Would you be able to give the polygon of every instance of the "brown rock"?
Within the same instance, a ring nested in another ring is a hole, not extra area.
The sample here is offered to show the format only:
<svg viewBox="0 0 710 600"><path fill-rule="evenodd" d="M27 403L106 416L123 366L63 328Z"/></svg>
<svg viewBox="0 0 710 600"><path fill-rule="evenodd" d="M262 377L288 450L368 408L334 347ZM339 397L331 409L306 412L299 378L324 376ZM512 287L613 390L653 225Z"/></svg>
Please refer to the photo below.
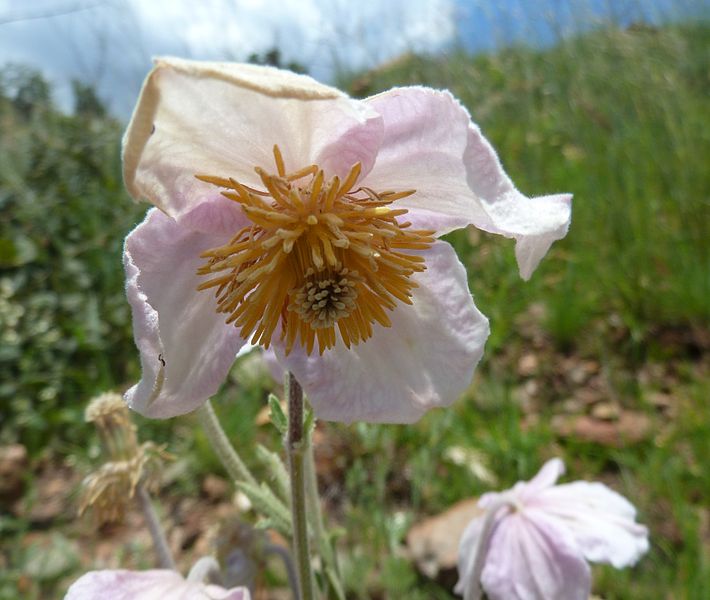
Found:
<svg viewBox="0 0 710 600"><path fill-rule="evenodd" d="M407 535L407 547L412 558L421 572L431 578L437 577L440 572L455 569L457 565L459 541L465 528L471 520L483 514L483 510L478 507L476 499L468 499L457 503L446 511L438 515L428 518L412 527Z"/></svg>
<svg viewBox="0 0 710 600"><path fill-rule="evenodd" d="M532 353L527 353L520 358L517 366L518 374L523 377L529 377L537 373L539 362L536 354Z"/></svg>
<svg viewBox="0 0 710 600"><path fill-rule="evenodd" d="M620 418L621 410L617 404L610 402L602 402L594 405L591 412L591 416L597 419L607 421L614 421Z"/></svg>
<svg viewBox="0 0 710 600"><path fill-rule="evenodd" d="M597 419L592 416L582 415L571 417L559 415L552 419L552 429L561 437L573 437L611 447L622 448L639 442L647 438L652 433L652 421L646 414L632 411L622 411L616 421L606 421Z"/></svg>

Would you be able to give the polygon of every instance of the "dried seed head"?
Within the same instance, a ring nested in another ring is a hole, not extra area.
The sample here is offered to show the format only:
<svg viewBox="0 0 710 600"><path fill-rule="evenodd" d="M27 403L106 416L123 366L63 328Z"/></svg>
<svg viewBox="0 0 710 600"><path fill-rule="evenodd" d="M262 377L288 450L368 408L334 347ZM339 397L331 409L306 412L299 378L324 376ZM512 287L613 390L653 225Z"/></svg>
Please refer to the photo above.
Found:
<svg viewBox="0 0 710 600"><path fill-rule="evenodd" d="M107 455L107 459L112 461L129 460L135 455L138 446L135 426L132 422L130 412L121 396L115 393L109 392L93 398L89 403L85 411L85 421L94 423L99 433L104 451Z"/></svg>
<svg viewBox="0 0 710 600"><path fill-rule="evenodd" d="M165 451L164 446L158 446L152 442L147 442L138 447L134 456L129 459L107 462L85 478L81 487L79 509L79 515L83 514L88 508L92 509L99 524L121 522L136 492L136 487L140 483L150 489L158 484L158 476L163 460L173 458Z"/></svg>

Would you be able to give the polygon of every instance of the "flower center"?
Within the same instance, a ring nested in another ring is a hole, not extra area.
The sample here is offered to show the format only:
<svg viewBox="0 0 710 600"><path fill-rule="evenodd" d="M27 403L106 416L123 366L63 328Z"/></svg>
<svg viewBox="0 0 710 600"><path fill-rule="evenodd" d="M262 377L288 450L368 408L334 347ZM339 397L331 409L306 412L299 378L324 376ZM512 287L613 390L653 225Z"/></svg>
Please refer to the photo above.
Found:
<svg viewBox="0 0 710 600"><path fill-rule="evenodd" d="M225 189L223 196L240 204L251 224L236 233L229 243L202 253L207 262L198 270L199 275L212 276L199 286L200 290L215 288L218 312L228 314L226 321L238 327L243 338L268 347L279 323L288 355L297 341L310 355L317 339L320 353L334 346L337 339L336 328L347 347L370 338L374 322L387 327L392 324L387 314L400 302L411 304L411 292L417 285L412 279L412 274L425 270L424 258L415 251L428 249L434 240L432 231L410 229L410 223L397 220L408 210L389 207L394 201L413 194L415 190L378 192L366 187L355 187L362 166L357 162L342 183L336 175L327 181L323 171L315 164L287 174L279 147L274 146L277 174L273 175L260 168L255 169L264 187L261 191L233 180L197 174L198 179Z"/></svg>
<svg viewBox="0 0 710 600"><path fill-rule="evenodd" d="M339 319L348 317L356 307L357 291L357 284L363 281L355 271L350 272L348 268L344 268L332 277L326 272L325 276L317 277L312 268L306 272L307 282L292 295L293 302L288 306L288 310L296 312L304 322L309 323L313 329L332 327Z"/></svg>

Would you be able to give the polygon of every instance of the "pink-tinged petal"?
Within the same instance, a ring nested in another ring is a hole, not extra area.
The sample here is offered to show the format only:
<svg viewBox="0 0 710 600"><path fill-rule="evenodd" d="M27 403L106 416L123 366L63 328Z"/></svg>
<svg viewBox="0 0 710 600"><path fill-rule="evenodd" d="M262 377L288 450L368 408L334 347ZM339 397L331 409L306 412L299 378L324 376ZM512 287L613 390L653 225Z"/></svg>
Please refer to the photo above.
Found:
<svg viewBox="0 0 710 600"><path fill-rule="evenodd" d="M240 338L237 329L224 323L224 316L216 313L216 300L210 291L196 291L201 280L195 272L203 261L199 255L206 249L220 245L228 239L194 231L182 226L156 209L151 209L141 224L127 236L124 251L124 264L127 278L126 291L132 308L135 341L141 355L142 379L126 393L126 400L133 409L149 417L165 418L193 411L218 390L244 341Z"/></svg>
<svg viewBox="0 0 710 600"><path fill-rule="evenodd" d="M483 494L479 499L477 503L479 507L484 509L488 509L497 504L506 497L510 494L510 490L503 492L488 492Z"/></svg>
<svg viewBox="0 0 710 600"><path fill-rule="evenodd" d="M178 572L168 570L131 571L127 570L104 570L88 572L78 579L69 589L64 600L157 600L161 599L180 600L249 600L249 591L244 588L235 588L228 590L218 586L186 581Z"/></svg>
<svg viewBox="0 0 710 600"><path fill-rule="evenodd" d="M528 198L519 192L503 169L493 148L470 118L468 112L449 93L414 87L394 89L366 100L383 116L385 128L383 140L375 167L363 183L378 190L391 189L396 190L415 189L417 193L397 203L411 210L407 217L416 227L433 229L440 234L471 224L487 231L516 239L516 254L522 278L527 279L555 240L565 237L570 221L570 194Z"/></svg>
<svg viewBox="0 0 710 600"><path fill-rule="evenodd" d="M513 491L517 496L520 501L524 503L533 498L543 490L550 488L555 485L560 476L565 473L565 467L563 461L558 458L554 458L547 461L536 475L529 482L519 482L514 486Z"/></svg>
<svg viewBox="0 0 710 600"><path fill-rule="evenodd" d="M488 221L472 222L476 226L484 230L516 239L516 256L521 277L528 279L548 250L553 242L564 237L569 227L571 216L571 194L561 194L529 198L519 192L503 169L495 151L476 125L471 122L468 133L468 143L464 156L467 169L467 179L469 187L480 201L488 217Z"/></svg>
<svg viewBox="0 0 710 600"><path fill-rule="evenodd" d="M301 348L295 348L288 357L284 357L282 344L274 344L278 359L286 368L292 371L303 387L318 418L349 423L355 421L402 423L414 422L430 408L451 405L470 383L476 365L481 357L489 331L488 321L475 307L468 288L465 270L451 247L443 242L437 242L425 253L427 270L414 276L418 286L412 296L413 305L400 305L391 314L392 327L376 326L373 337L349 350L340 342L321 356L316 353L308 357Z"/></svg>
<svg viewBox="0 0 710 600"><path fill-rule="evenodd" d="M477 504L482 508L487 509L497 504L504 498L509 498L514 502L524 506L530 500L536 498L540 491L552 487L565 470L564 464L560 458L553 458L545 463L538 473L529 481L519 481L510 489L503 492L489 492L482 495Z"/></svg>
<svg viewBox="0 0 710 600"><path fill-rule="evenodd" d="M501 519L493 531L482 577L483 587L489 600L587 600L590 592L591 576L589 567L576 546L570 533L538 511L526 510L522 512L515 512Z"/></svg>
<svg viewBox="0 0 710 600"><path fill-rule="evenodd" d="M470 583L471 571L478 553L485 520L485 514L474 519L468 524L463 533L459 543L458 560L458 567L459 579L454 589L455 593L463 595L467 587Z"/></svg>
<svg viewBox="0 0 710 600"><path fill-rule="evenodd" d="M641 556L647 552L649 547L647 528L635 522L636 511L633 505L621 495L600 483L579 481L546 489L536 499L534 505L564 526L570 531L587 560L608 563L617 568L621 568L635 564Z"/></svg>
<svg viewBox="0 0 710 600"><path fill-rule="evenodd" d="M362 183L378 191L390 190L399 191L415 189L415 194L397 202L411 211L405 218L418 228L435 229L438 235L474 223L492 224L477 198L472 193L467 182L467 171L464 158L468 142L468 129L470 118L467 112L449 92L420 87L396 88L365 100L382 115L384 122L384 136L375 166Z"/></svg>
<svg viewBox="0 0 710 600"><path fill-rule="evenodd" d="M311 161L322 168L327 177L338 176L343 180L356 163L361 162L361 178L371 171L378 155L378 150L382 141L384 127L382 117L367 105L361 102L352 102L352 118L344 118L341 106L333 106L322 111L317 115L317 119L313 124L312 145L309 156Z"/></svg>
<svg viewBox="0 0 710 600"><path fill-rule="evenodd" d="M371 133L372 126L377 129L378 115L360 102L354 101L336 89L318 83L309 77L269 67L232 63L214 63L165 58L157 60L145 82L136 108L124 138L123 151L124 179L129 192L135 199L150 201L175 219L209 198L216 188L195 178L196 174L231 177L249 185L261 185L253 168L258 166L272 172L276 170L272 149L278 143L288 171L304 168L319 152L327 161L336 162L332 152L339 148L345 150L349 161L356 158L366 163L371 162L377 137ZM346 144L342 139L350 131L354 143Z"/></svg>
<svg viewBox="0 0 710 600"><path fill-rule="evenodd" d="M271 346L262 352L262 357L271 376L278 384L283 384L286 371L283 365L278 359L273 346Z"/></svg>
<svg viewBox="0 0 710 600"><path fill-rule="evenodd" d="M204 201L179 217L176 222L188 229L203 233L230 238L243 228L252 224L239 205L213 190Z"/></svg>

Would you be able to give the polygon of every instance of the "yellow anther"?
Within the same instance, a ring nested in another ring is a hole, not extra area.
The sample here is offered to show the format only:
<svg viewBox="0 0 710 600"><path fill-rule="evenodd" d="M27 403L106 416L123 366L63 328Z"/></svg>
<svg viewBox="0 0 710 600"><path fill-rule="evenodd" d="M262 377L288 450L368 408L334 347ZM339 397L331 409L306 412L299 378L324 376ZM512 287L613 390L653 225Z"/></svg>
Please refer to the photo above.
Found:
<svg viewBox="0 0 710 600"><path fill-rule="evenodd" d="M243 338L268 347L276 330L281 332L287 354L298 343L310 354L317 343L321 353L336 344L339 338L348 348L373 336L373 325L388 327L391 323L387 313L400 303L411 303L411 292L418 286L411 276L425 269L424 257L411 251L428 248L433 242L432 232L415 230L395 219L408 211L391 203L412 194L413 190L377 192L363 185L354 190L363 169L360 163L354 164L342 182L337 175L327 180L325 172L314 164L289 173L280 150L276 145L273 150L276 175L255 167L264 189L250 188L230 178L199 175L198 179L224 189L223 194L239 204L251 223L241 230L225 245L201 253L206 262L197 272L207 277L197 289L214 289L218 312L224 313L226 322L238 328Z"/></svg>

